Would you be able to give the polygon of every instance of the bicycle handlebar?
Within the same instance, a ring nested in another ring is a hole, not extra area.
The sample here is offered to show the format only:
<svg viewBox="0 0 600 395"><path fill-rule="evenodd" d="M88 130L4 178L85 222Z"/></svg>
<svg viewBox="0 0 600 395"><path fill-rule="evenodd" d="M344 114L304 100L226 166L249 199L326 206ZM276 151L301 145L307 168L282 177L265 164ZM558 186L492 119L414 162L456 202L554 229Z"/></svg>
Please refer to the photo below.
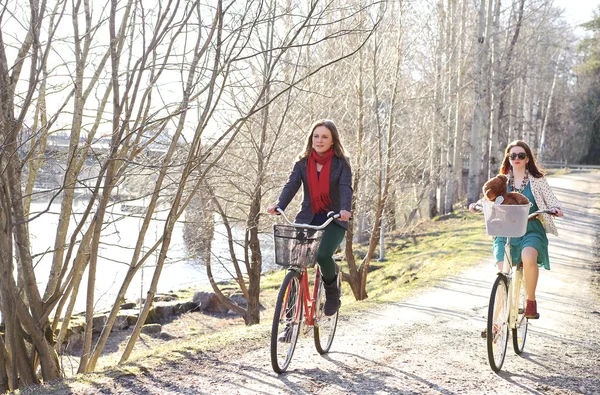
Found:
<svg viewBox="0 0 600 395"><path fill-rule="evenodd" d="M530 219L538 215L539 214L548 214L553 216L557 216L557 214L550 209L546 209L542 210L538 210L530 214L528 217Z"/></svg>
<svg viewBox="0 0 600 395"><path fill-rule="evenodd" d="M327 215L328 219L321 225L315 225L296 223L290 221L281 208L277 207L276 210L278 212L283 216L285 220L289 225L299 227L311 229L316 230L322 230L328 225L335 219L340 217L340 214L332 211L328 212Z"/></svg>
<svg viewBox="0 0 600 395"><path fill-rule="evenodd" d="M557 214L550 209L544 209L542 210L538 210L528 215L528 219L535 217L540 214L548 214L553 216L557 216ZM482 211L483 209L483 205L478 203L476 203L474 207L474 210L478 211Z"/></svg>

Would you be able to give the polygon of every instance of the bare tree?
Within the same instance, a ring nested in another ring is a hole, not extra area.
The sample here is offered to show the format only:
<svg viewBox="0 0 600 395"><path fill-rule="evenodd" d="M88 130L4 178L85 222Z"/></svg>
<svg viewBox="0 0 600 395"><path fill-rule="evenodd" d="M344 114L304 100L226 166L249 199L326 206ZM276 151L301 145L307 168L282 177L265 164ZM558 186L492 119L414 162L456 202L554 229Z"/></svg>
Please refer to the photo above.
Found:
<svg viewBox="0 0 600 395"><path fill-rule="evenodd" d="M21 134L25 131L23 124L38 87L40 75L38 63L50 49L50 45L56 26L51 24L47 45L43 47L40 38L47 4L31 3L29 18L25 25L27 30L24 40L18 46L14 62L10 67L4 27L0 33L0 94L2 101L0 120L0 190L2 194L0 221L2 251L0 255L0 285L3 316L6 320L6 336L0 351L4 356L10 356L10 360L3 358L5 372L1 390L14 389L39 382L35 370L39 359L43 380L49 380L60 377L60 368L58 358L52 347L52 336L46 337L48 326L46 306L38 289L31 255L27 221L25 216L26 204L21 187L22 173L21 159L23 151ZM20 9L10 9L8 4L3 4L0 13L0 23L4 25L4 17L20 13ZM24 76L24 82L20 84L26 62L30 65L28 74ZM51 12L54 17L60 17L61 9L58 5ZM34 352L30 354L27 350L26 342L32 345Z"/></svg>
<svg viewBox="0 0 600 395"><path fill-rule="evenodd" d="M474 115L471 128L471 132L469 158L469 171L467 204L474 202L478 199L481 180L480 176L482 171L481 164L482 133L483 127L487 118L486 95L486 87L485 76L483 72L483 68L488 56L488 42L486 18L486 0L480 0L478 25L477 34L477 44L476 73L475 104Z"/></svg>
<svg viewBox="0 0 600 395"><path fill-rule="evenodd" d="M299 128L289 125L294 123L297 112L301 110L296 104L301 98L303 90L309 90L315 76L350 58L364 45L378 25L378 18L368 24L357 25L373 6L349 3L345 4L331 3L324 7L315 2L301 21L279 21L274 17L282 10L274 3L266 4L265 12L268 22L257 29L264 34L255 36L257 46L263 49L262 55L248 64L253 72L245 78L250 83L246 91L234 100L236 106L246 101L245 97L257 87L263 91L261 110L247 122L240 132L237 144L228 151L215 175L213 200L224 226L229 245L229 258L216 263L227 265L230 269L232 278L247 301L247 307L240 306L222 292L212 275L213 261L205 262L213 290L226 306L242 315L247 324L259 323L259 300L260 276L263 266L263 257L259 235L261 231L260 216L265 195L272 195L277 188L269 176L284 157L288 163L290 155L279 155L280 151L289 152L289 140L296 140L300 144L304 143L304 132L293 137ZM309 67L303 64L303 60L321 52L328 52L323 48L333 48L348 37L355 37L355 42L334 56L322 57L315 56ZM318 20L326 32L322 36L312 22ZM303 113L298 122L307 125L313 122ZM234 228L244 228L243 239L236 238ZM235 162L246 164L242 169L230 165ZM277 32L277 24L281 22L284 30ZM243 253L235 252L238 245ZM290 169L286 165L282 173Z"/></svg>
<svg viewBox="0 0 600 395"><path fill-rule="evenodd" d="M460 6L460 30L456 37L457 42L455 50L457 51L454 61L454 65L456 75L453 79L454 83L451 87L452 96L450 98L453 102L450 113L449 120L452 126L453 134L449 150L452 156L449 164L449 168L446 206L447 211L451 211L454 205L455 197L460 197L462 193L462 159L464 151L463 140L463 110L464 104L462 103L463 89L462 85L465 72L464 57L466 36L466 1L462 0Z"/></svg>
<svg viewBox="0 0 600 395"><path fill-rule="evenodd" d="M385 96L380 93L378 89L379 81L385 80L379 66L387 62L381 58L384 45L383 34L376 36L373 42L373 48L371 68L373 77L373 117L375 121L374 135L375 139L374 156L377 170L373 183L375 187L374 205L371 209L373 213L371 231L366 255L358 267L352 251L353 222L351 222L346 244L346 256L348 260L348 273L343 276L344 280L348 282L356 300L362 300L368 297L366 290L369 268L376 249L380 242L383 230L382 221L390 193L390 186L394 178L392 169L397 130L396 115L399 111L400 93L402 82L402 71L403 57L405 48L403 38L403 2L393 9L392 13L401 23L392 30L393 48L390 59L391 66L389 75L394 83L389 86L384 85ZM363 141L362 130L363 126L361 120L357 140L360 145L358 149L360 154L358 161L362 163ZM362 103L363 90L361 89L363 74L363 64L361 60L359 74L359 102ZM354 176L354 194L360 193L360 169ZM363 119L363 105L359 104L359 120ZM352 210L356 210L356 198Z"/></svg>

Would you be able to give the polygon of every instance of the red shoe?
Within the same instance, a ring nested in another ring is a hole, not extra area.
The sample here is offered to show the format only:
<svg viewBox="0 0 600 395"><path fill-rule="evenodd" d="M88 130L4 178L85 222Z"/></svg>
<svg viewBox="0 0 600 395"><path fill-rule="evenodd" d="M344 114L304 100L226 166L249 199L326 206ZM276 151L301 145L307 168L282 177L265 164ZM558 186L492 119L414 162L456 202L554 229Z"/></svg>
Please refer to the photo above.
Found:
<svg viewBox="0 0 600 395"><path fill-rule="evenodd" d="M525 317L531 319L538 319L539 317L539 313L537 313L537 304L535 300L527 300L526 302Z"/></svg>

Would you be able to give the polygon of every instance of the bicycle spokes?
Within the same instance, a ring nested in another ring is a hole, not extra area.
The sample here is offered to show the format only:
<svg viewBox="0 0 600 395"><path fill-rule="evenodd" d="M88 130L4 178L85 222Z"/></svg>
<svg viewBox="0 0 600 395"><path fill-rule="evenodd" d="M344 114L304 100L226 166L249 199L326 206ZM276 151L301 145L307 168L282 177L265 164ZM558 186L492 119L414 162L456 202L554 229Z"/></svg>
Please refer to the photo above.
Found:
<svg viewBox="0 0 600 395"><path fill-rule="evenodd" d="M519 269L513 281L516 288L514 294L515 299L513 303L517 306L517 310L515 314L515 321L513 329L512 327L513 347L515 353L520 354L523 352L526 340L528 327L528 318L525 317L526 297L527 293L525 283L523 280L522 269Z"/></svg>
<svg viewBox="0 0 600 395"><path fill-rule="evenodd" d="M328 352L332 344L337 324L338 316L338 312L330 316L326 316L324 312L325 294L324 284L320 282L316 300L314 333L315 347L320 354L324 354ZM338 289L340 286L340 280L338 276Z"/></svg>
<svg viewBox="0 0 600 395"><path fill-rule="evenodd" d="M291 324L298 321L299 304L301 304L301 300L297 296L299 288L296 284L290 282L290 286L288 286L285 297L283 303L284 308L282 308L280 316L280 322L287 325Z"/></svg>
<svg viewBox="0 0 600 395"><path fill-rule="evenodd" d="M271 342L271 359L273 370L278 373L285 371L289 365L296 346L302 320L303 305L302 302L302 292L300 287L299 274L291 270L286 276L283 282L277 299L272 327Z"/></svg>
<svg viewBox="0 0 600 395"><path fill-rule="evenodd" d="M504 360L508 338L509 304L507 277L500 275L497 278L492 289L488 311L487 334L487 340L488 358L491 368L496 372L500 370Z"/></svg>

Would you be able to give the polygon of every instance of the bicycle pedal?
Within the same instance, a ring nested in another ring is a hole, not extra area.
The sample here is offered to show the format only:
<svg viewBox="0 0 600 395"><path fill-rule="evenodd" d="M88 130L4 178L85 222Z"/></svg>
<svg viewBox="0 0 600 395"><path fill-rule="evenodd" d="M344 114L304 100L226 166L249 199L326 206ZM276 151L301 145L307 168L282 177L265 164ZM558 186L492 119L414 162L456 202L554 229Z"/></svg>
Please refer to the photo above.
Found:
<svg viewBox="0 0 600 395"><path fill-rule="evenodd" d="M525 309L523 308L519 308L518 310L518 314L521 315L523 315L525 311Z"/></svg>
<svg viewBox="0 0 600 395"><path fill-rule="evenodd" d="M486 339L487 337L487 328L483 330L480 334L482 338Z"/></svg>
<svg viewBox="0 0 600 395"><path fill-rule="evenodd" d="M303 336L308 336L310 334L312 327L312 326L307 325L303 325L301 329L302 331Z"/></svg>

